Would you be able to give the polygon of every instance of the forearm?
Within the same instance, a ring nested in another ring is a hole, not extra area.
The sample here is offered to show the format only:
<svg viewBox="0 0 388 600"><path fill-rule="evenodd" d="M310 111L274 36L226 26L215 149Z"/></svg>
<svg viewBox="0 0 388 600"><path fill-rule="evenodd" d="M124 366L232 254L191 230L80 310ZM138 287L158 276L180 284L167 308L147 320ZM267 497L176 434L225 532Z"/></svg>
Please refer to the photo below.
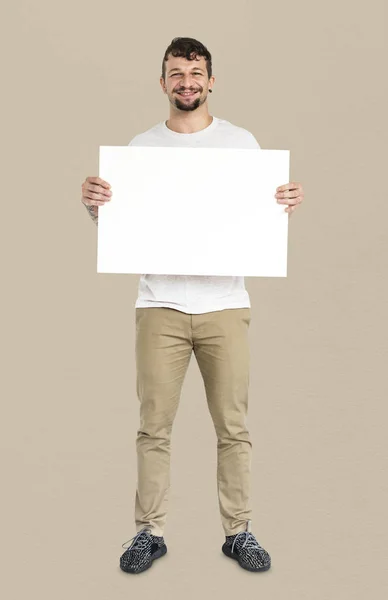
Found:
<svg viewBox="0 0 388 600"><path fill-rule="evenodd" d="M84 204L85 207L89 215L95 224L98 225L98 206L92 206Z"/></svg>

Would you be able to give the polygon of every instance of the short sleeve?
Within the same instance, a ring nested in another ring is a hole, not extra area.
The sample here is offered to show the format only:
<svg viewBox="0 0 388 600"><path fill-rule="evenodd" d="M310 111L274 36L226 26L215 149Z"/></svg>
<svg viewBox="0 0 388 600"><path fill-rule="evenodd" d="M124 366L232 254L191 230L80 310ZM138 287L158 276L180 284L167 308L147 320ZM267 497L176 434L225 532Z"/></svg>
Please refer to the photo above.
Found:
<svg viewBox="0 0 388 600"><path fill-rule="evenodd" d="M249 147L258 149L262 149L261 148L259 144L254 135L250 132L249 133L248 131L249 135L248 139Z"/></svg>

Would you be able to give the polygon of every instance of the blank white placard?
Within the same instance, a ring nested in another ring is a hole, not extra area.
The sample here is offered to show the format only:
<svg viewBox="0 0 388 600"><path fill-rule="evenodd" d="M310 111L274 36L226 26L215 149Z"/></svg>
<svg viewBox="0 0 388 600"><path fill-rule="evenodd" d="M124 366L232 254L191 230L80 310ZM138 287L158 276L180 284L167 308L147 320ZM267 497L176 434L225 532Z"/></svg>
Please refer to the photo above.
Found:
<svg viewBox="0 0 388 600"><path fill-rule="evenodd" d="M100 146L99 161L99 176L111 185L112 200L99 208L97 252L97 273L106 273L287 277L288 215L283 204L279 204L274 196L277 187L288 182L290 151L284 150L217 148L118 146Z"/></svg>

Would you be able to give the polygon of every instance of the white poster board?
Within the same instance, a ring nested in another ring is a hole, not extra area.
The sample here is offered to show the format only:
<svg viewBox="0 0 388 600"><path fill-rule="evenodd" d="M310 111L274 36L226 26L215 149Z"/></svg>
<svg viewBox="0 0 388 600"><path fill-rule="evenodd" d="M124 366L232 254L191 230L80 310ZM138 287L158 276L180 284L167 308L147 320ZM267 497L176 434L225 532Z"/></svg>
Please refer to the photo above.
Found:
<svg viewBox="0 0 388 600"><path fill-rule="evenodd" d="M99 208L97 255L97 273L106 273L287 277L288 215L274 197L277 187L289 182L289 166L290 152L286 150L176 147L100 146L99 165L99 176L111 185L112 200Z"/></svg>

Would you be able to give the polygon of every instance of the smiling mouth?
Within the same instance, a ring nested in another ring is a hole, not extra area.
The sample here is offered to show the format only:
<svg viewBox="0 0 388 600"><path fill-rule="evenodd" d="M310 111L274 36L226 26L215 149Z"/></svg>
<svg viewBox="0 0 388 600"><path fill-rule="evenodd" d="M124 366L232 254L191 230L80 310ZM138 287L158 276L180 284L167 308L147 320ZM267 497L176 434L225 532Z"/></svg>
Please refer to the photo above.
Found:
<svg viewBox="0 0 388 600"><path fill-rule="evenodd" d="M195 92L191 92L187 93L177 92L177 94L182 96L183 97L189 97L193 96L198 93L197 91Z"/></svg>

